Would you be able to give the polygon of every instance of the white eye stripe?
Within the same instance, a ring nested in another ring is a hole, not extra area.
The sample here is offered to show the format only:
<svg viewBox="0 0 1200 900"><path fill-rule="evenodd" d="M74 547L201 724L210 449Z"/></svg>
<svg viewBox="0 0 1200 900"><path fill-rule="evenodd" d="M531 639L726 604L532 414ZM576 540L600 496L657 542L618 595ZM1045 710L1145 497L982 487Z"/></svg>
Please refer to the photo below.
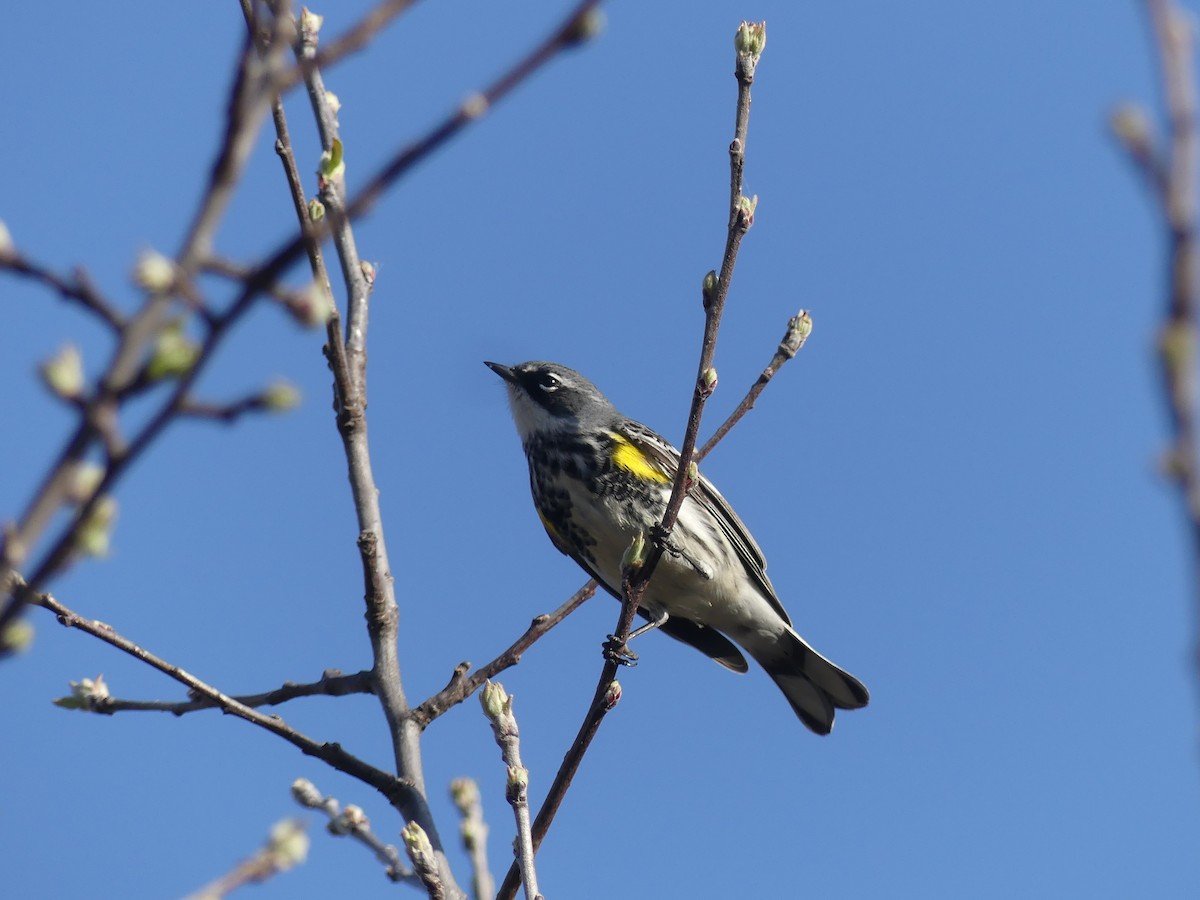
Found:
<svg viewBox="0 0 1200 900"><path fill-rule="evenodd" d="M559 379L551 373L545 373L540 376L538 383L538 387L544 391L549 392L553 392L559 389L560 385Z"/></svg>

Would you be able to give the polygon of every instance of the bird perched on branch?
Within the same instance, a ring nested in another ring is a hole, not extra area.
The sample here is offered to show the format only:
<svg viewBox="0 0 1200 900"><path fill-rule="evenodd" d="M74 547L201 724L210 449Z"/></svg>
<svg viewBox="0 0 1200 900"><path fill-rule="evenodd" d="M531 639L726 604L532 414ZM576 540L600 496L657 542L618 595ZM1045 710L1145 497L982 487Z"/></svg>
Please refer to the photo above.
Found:
<svg viewBox="0 0 1200 900"><path fill-rule="evenodd" d="M506 382L511 409L527 458L534 504L550 540L614 596L621 597L622 560L635 538L651 535L663 518L678 469L679 452L653 430L622 415L588 379L565 365L532 360L511 367L488 361L486 365ZM730 670L743 674L749 667L738 646L756 660L777 684L802 722L818 735L831 732L836 709L858 709L868 704L869 693L861 682L816 652L794 629L765 572L765 559L755 540L715 487L699 473L686 495L662 557L642 597L638 612L649 621L630 637L655 628L699 650Z"/></svg>

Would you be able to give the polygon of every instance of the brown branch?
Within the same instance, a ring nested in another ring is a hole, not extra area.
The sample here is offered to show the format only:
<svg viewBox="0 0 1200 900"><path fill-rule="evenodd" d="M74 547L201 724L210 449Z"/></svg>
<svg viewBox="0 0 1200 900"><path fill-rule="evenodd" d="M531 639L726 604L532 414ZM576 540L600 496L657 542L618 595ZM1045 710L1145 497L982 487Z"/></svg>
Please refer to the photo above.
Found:
<svg viewBox="0 0 1200 900"><path fill-rule="evenodd" d="M391 774L370 765L342 749L339 744L318 742L287 725L280 717L265 715L223 693L177 666L157 656L124 637L109 625L81 616L63 605L47 592L38 592L28 602L51 611L63 627L78 629L93 636L167 675L185 686L195 695L205 698L224 712L255 725L285 740L306 755L314 757L376 789L395 805L397 797L413 793L413 786Z"/></svg>
<svg viewBox="0 0 1200 900"><path fill-rule="evenodd" d="M636 610L666 546L691 480L690 471L704 405L716 385L716 373L712 366L718 332L741 240L752 224L756 201L743 197L743 171L751 92L756 67L765 42L765 27L743 23L737 34L735 76L738 85L734 137L730 145L730 199L726 243L719 277L707 276L704 286L705 325L695 387L672 493L662 520L652 537L653 543L643 563L626 569L622 581L622 606L595 691L582 724L559 769L533 825L534 850L538 849L605 715L619 700L621 688L616 678L619 665L627 660L623 657ZM496 900L510 900L515 895L519 872L515 862L510 868Z"/></svg>
<svg viewBox="0 0 1200 900"><path fill-rule="evenodd" d="M755 404L758 397L782 366L801 349L811 332L812 320L807 311L801 310L798 315L789 319L788 327L771 360L748 391L742 401L702 447L696 451L694 459L698 463L704 459Z"/></svg>
<svg viewBox="0 0 1200 900"><path fill-rule="evenodd" d="M258 295L271 289L313 240L318 240L327 232L317 227L281 244L244 278L241 291L224 314L213 322L196 363L117 460L109 467L99 489L83 505L30 575L29 585L36 588L60 568L69 556L77 527L92 512L103 491L110 491L128 468L176 416L176 409L232 326L238 322ZM166 304L170 295L154 295L148 304L123 330L121 346L101 382L105 389L94 399L17 523L6 530L0 548L0 585L22 561L65 499L71 469L83 458L99 432L92 420L113 405L124 375L128 381L130 360L136 360L163 325L156 304ZM589 0L576 6L550 38L538 45L487 88L420 139L395 155L347 205L346 218L353 220L368 210L383 192L474 121L562 51L576 45L592 34L591 14L601 0ZM217 159L237 161L239 165L217 165L221 177L209 180L221 186L238 178L244 156L226 147L235 137L239 148L247 136L229 127ZM0 609L0 633L16 618L31 590L23 588L10 596ZM206 235L193 226L189 244ZM197 214L196 221L210 222L210 216ZM242 88L239 79L232 94L236 97ZM196 268L210 256L194 259ZM190 259L195 253L180 253Z"/></svg>
<svg viewBox="0 0 1200 900"><path fill-rule="evenodd" d="M125 389L137 380L143 368L145 353L165 327L175 284L153 288L140 312L122 326L114 355L80 412L78 424L27 506L19 521L6 530L0 549L0 584L6 583L67 499L72 472L98 440L102 441ZM264 73L252 68L253 52L249 43L242 55L230 97L225 131L210 178L175 264L175 282L190 282L201 260L207 257L214 233L251 150L265 104L257 90ZM0 634L16 618L30 593L60 569L69 560L76 533L118 478L174 417L180 403L226 331L246 311L253 296L275 279L271 277L246 291L227 313L211 324L205 345L192 369L179 380L177 388L130 445L111 457L103 479L32 571L28 585L9 595L0 608ZM272 61L280 56L277 47L271 54Z"/></svg>
<svg viewBox="0 0 1200 900"><path fill-rule="evenodd" d="M392 882L406 882L414 886L419 885L419 878L401 862L398 849L393 845L384 842L372 832L369 820L361 808L350 803L343 809L337 799L331 796L324 796L308 779L297 779L292 786L292 797L302 806L320 811L328 817L327 832L333 835L350 837L371 851L377 860L385 866L385 874Z"/></svg>
<svg viewBox="0 0 1200 900"><path fill-rule="evenodd" d="M563 604L551 614L536 617L525 632L506 650L490 662L478 669L468 678L469 663L463 663L456 667L450 681L445 688L411 711L410 716L422 730L433 720L467 698L497 674L519 663L523 654L540 638L596 593L598 584L593 580L589 580Z"/></svg>
<svg viewBox="0 0 1200 900"><path fill-rule="evenodd" d="M245 706L255 708L282 704L298 698L317 696L342 696L372 692L369 671L361 671L347 676L336 670L327 670L319 681L307 683L285 682L281 687L262 693L243 695L232 695L232 699ZM179 716L193 712L218 708L218 704L203 696L198 696L191 700L178 702L160 701L140 701L111 698L95 704L95 711L104 714L113 714L126 711L160 711Z"/></svg>
<svg viewBox="0 0 1200 900"><path fill-rule="evenodd" d="M450 788L453 801L460 814L460 834L464 848L469 858L472 871L472 886L475 900L490 900L494 895L494 880L487 860L487 839L489 828L485 821L478 784L472 779L463 777L452 780Z"/></svg>
<svg viewBox="0 0 1200 900"><path fill-rule="evenodd" d="M480 694L481 704L507 768L506 797L514 813L516 832L514 847L516 861L527 900L542 900L534 859L535 850L531 833L528 796L529 771L523 764L520 753L520 738L518 725L513 710L513 699L498 682L489 682Z"/></svg>
<svg viewBox="0 0 1200 900"><path fill-rule="evenodd" d="M82 267L76 268L69 279L60 276L47 267L39 264L18 253L0 254L0 269L5 269L17 275L36 281L57 292L63 299L76 302L84 309L95 315L115 332L120 332L125 324L124 318L96 287Z"/></svg>

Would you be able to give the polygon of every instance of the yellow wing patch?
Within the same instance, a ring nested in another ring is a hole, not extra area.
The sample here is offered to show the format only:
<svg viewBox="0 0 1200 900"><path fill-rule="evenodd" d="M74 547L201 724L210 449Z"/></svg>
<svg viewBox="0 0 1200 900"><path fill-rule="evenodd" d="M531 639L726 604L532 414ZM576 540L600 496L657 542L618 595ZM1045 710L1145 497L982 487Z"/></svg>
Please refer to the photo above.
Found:
<svg viewBox="0 0 1200 900"><path fill-rule="evenodd" d="M672 479L639 448L617 432L608 432L614 442L613 461L616 466L640 478L662 484L670 483Z"/></svg>

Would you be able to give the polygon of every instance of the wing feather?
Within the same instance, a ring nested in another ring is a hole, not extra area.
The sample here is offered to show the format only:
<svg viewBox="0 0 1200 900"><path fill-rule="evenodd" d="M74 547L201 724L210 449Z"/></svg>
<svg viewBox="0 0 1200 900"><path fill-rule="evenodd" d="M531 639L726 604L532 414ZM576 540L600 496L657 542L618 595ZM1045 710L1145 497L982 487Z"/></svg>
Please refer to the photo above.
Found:
<svg viewBox="0 0 1200 900"><path fill-rule="evenodd" d="M701 473L698 481L689 491L688 497L699 505L717 521L749 573L761 588L774 609L790 627L791 621L766 574L766 560L761 550L747 528L715 486ZM672 445L656 433L637 422L628 419L620 428L622 434L636 446L673 480L678 470L679 453Z"/></svg>

